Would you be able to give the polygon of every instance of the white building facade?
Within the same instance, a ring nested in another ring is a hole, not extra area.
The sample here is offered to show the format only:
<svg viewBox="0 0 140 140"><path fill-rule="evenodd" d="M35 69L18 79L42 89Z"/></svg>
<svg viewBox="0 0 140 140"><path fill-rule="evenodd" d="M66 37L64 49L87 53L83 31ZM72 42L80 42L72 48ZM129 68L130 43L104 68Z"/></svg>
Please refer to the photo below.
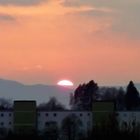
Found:
<svg viewBox="0 0 140 140"><path fill-rule="evenodd" d="M87 131L92 129L92 112L90 111L66 111L68 110L64 111L52 111L38 110L37 113L37 125L36 123L37 129L38 131L42 131L46 128L46 124L50 122L56 122L59 128L61 128L62 121L68 116L70 115L74 115L78 117L82 123L82 125L81 126L84 131ZM4 128L8 130L14 131L14 111L12 110L0 110L0 128Z"/></svg>
<svg viewBox="0 0 140 140"><path fill-rule="evenodd" d="M8 130L13 130L13 121L14 123L13 119L14 121L13 115L13 111L11 110L0 110L0 128L6 128Z"/></svg>
<svg viewBox="0 0 140 140"><path fill-rule="evenodd" d="M92 128L92 112L90 111L38 111L37 116L37 123L38 127L37 125L39 131L41 131L45 129L47 122L52 122L52 121L57 123L58 127L61 128L62 121L67 117L70 115L74 115L78 117L80 120L82 124L82 129L86 131L87 130L91 130Z"/></svg>
<svg viewBox="0 0 140 140"><path fill-rule="evenodd" d="M135 126L140 125L140 111L118 111L120 112L116 112L116 116L119 123L120 128L124 129L122 128L126 129L124 128L126 127L130 128L129 127L131 128Z"/></svg>

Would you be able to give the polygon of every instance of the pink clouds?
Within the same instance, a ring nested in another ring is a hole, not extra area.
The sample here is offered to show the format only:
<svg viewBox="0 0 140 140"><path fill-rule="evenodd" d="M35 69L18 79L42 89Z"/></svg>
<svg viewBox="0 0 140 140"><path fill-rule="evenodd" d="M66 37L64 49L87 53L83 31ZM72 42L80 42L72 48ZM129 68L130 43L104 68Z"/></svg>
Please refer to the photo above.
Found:
<svg viewBox="0 0 140 140"><path fill-rule="evenodd" d="M63 1L52 0L38 5L23 6L15 5L4 6L0 5L0 13L12 16L16 19L14 23L7 22L6 24L0 23L1 27L0 38L0 42L1 70L0 75L14 79L32 83L40 81L41 82L56 83L57 79L60 79L66 77L73 80L76 84L92 79L102 84L120 84L131 79L138 81L140 80L138 77L140 66L138 62L140 47L139 49L140 42L129 39L127 35L114 30L116 22L116 17L112 16L117 14L115 10L110 7L101 6L101 7L95 5L83 4L76 6L64 6ZM90 16L89 12L93 12ZM100 11L100 15L96 14Z"/></svg>

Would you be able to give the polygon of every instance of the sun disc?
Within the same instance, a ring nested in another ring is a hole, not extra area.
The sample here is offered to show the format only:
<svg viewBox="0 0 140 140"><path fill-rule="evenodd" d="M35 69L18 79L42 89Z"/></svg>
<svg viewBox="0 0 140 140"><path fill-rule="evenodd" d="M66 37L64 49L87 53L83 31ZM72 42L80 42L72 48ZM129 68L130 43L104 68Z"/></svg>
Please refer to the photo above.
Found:
<svg viewBox="0 0 140 140"><path fill-rule="evenodd" d="M62 86L73 86L74 85L73 82L72 82L68 80L60 80L57 84L57 85Z"/></svg>

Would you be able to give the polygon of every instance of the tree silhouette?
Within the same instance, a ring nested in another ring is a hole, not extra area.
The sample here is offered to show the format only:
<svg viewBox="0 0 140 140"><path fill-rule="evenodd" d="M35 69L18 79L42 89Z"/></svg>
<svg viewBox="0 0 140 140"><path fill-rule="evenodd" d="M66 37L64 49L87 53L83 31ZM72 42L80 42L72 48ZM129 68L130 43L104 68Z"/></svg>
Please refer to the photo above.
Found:
<svg viewBox="0 0 140 140"><path fill-rule="evenodd" d="M0 109L8 109L13 107L13 103L12 100L3 98L0 98Z"/></svg>
<svg viewBox="0 0 140 140"><path fill-rule="evenodd" d="M97 95L98 87L97 83L96 83L92 80L90 81L86 84L84 83L83 85L79 85L76 89L74 93L73 99L73 103L72 101L73 105L72 105L73 107L71 108L75 109L84 110L91 110L93 101L97 99L98 97Z"/></svg>
<svg viewBox="0 0 140 140"><path fill-rule="evenodd" d="M121 110L125 110L125 92L122 87L118 90L118 93L116 97L116 109L120 111Z"/></svg>
<svg viewBox="0 0 140 140"><path fill-rule="evenodd" d="M135 86L134 85L133 81L130 81L127 87L126 96L125 94L126 108L129 110L134 110L139 107L140 103L139 100L139 93Z"/></svg>
<svg viewBox="0 0 140 140"><path fill-rule="evenodd" d="M46 122L45 127L46 125L44 132L44 137L48 139L49 140L58 140L59 136L59 129L57 123L58 122L52 121L48 122Z"/></svg>
<svg viewBox="0 0 140 140"><path fill-rule="evenodd" d="M43 109L50 110L52 111L53 110L57 111L55 110L65 110L65 106L60 103L55 97L51 97L49 101L47 103L43 103L38 106L39 109Z"/></svg>
<svg viewBox="0 0 140 140"><path fill-rule="evenodd" d="M64 137L68 140L76 140L79 135L80 131L81 132L80 128L82 125L82 124L81 120L78 118L79 117L73 114L70 115L65 118L64 119L62 122L62 126L61 127L63 134Z"/></svg>
<svg viewBox="0 0 140 140"><path fill-rule="evenodd" d="M104 92L102 95L102 100L115 100L119 92L119 90L117 88L113 87L105 87L103 88Z"/></svg>

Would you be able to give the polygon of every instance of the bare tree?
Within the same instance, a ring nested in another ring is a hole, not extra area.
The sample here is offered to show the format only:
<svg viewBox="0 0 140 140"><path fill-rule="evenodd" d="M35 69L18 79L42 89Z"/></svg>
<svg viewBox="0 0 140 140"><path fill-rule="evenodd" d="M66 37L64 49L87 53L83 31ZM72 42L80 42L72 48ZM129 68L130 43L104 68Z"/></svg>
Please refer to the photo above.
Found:
<svg viewBox="0 0 140 140"><path fill-rule="evenodd" d="M7 109L12 108L13 105L12 100L3 98L0 98L0 109Z"/></svg>
<svg viewBox="0 0 140 140"><path fill-rule="evenodd" d="M57 111L55 110L65 110L65 106L58 101L55 97L51 97L49 101L47 103L43 103L38 106L39 109L43 109L50 110L52 111L53 110Z"/></svg>
<svg viewBox="0 0 140 140"><path fill-rule="evenodd" d="M44 132L44 137L48 139L49 140L58 140L59 136L59 129L57 123L58 122L52 121L48 121L50 122L46 122L45 127L46 125Z"/></svg>
<svg viewBox="0 0 140 140"><path fill-rule="evenodd" d="M82 122L81 121L76 115L72 114L70 115L65 118L64 119L62 122L61 130L62 128L63 136L68 140L73 140L77 139L77 138L82 130L81 131Z"/></svg>

